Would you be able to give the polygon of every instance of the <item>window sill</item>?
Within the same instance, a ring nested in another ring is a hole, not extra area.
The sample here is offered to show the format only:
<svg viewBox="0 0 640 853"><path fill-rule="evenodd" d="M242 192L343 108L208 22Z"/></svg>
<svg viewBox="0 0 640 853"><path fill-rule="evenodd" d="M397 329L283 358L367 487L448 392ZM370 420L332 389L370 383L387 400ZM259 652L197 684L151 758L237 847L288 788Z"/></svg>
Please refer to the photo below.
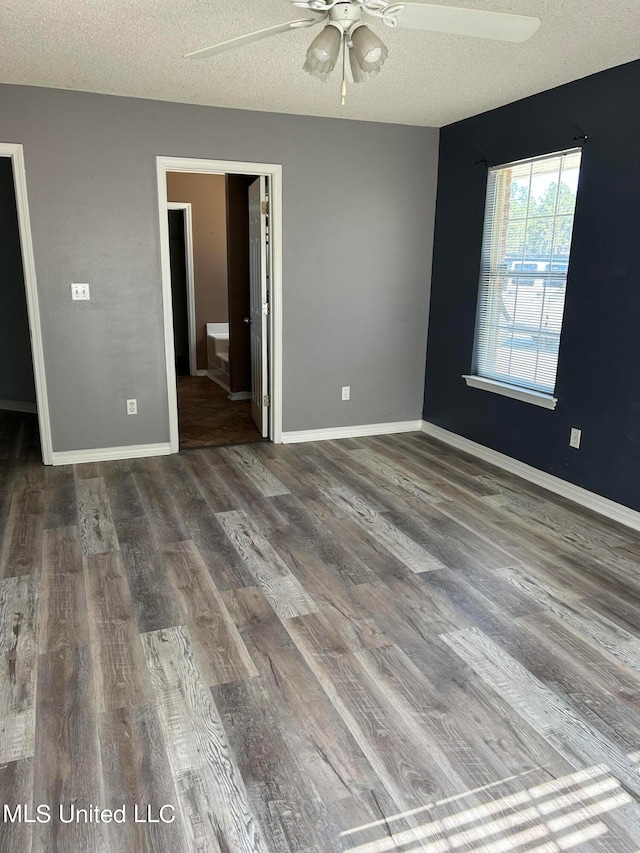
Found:
<svg viewBox="0 0 640 853"><path fill-rule="evenodd" d="M505 383L478 376L470 375L462 375L467 385L467 386L488 391L545 408L550 410L554 410L558 401L554 396L545 394Z"/></svg>

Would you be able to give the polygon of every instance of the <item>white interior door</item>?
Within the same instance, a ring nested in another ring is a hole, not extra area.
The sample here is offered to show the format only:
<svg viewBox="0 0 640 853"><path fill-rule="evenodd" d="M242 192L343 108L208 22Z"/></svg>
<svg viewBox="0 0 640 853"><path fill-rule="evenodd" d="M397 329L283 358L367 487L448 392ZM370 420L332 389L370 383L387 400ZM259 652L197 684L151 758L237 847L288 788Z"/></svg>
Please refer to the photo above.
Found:
<svg viewBox="0 0 640 853"><path fill-rule="evenodd" d="M252 405L252 417L263 437L267 437L269 432L268 404L265 400L269 393L268 368L268 270L267 243L267 203L266 178L262 176L252 183L249 188L250 305L251 381Z"/></svg>

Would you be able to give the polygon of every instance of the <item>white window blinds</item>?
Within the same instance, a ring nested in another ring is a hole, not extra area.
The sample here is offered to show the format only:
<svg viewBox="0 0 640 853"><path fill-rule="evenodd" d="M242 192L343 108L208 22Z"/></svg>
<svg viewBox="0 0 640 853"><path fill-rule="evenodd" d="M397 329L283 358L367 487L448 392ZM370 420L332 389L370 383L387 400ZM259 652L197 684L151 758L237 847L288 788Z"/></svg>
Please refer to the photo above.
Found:
<svg viewBox="0 0 640 853"><path fill-rule="evenodd" d="M551 395L554 390L581 155L580 148L533 159L490 168L488 178L475 349L475 371L479 376Z"/></svg>

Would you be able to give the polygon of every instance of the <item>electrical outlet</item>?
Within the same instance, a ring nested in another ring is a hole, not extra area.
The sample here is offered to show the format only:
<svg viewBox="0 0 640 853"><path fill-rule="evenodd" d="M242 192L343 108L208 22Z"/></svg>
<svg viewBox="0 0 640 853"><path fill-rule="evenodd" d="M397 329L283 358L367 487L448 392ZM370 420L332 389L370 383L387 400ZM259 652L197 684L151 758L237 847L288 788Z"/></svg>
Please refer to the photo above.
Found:
<svg viewBox="0 0 640 853"><path fill-rule="evenodd" d="M342 401L346 401L350 400L350 386L342 386L342 398L341 396Z"/></svg>
<svg viewBox="0 0 640 853"><path fill-rule="evenodd" d="M577 428L571 428L570 439L569 443L570 447L577 449L580 447L581 439L581 430Z"/></svg>
<svg viewBox="0 0 640 853"><path fill-rule="evenodd" d="M127 409L127 415L137 415L137 399L129 399L126 401Z"/></svg>
<svg viewBox="0 0 640 853"><path fill-rule="evenodd" d="M88 283L72 283L71 286L72 300L90 300L90 292Z"/></svg>

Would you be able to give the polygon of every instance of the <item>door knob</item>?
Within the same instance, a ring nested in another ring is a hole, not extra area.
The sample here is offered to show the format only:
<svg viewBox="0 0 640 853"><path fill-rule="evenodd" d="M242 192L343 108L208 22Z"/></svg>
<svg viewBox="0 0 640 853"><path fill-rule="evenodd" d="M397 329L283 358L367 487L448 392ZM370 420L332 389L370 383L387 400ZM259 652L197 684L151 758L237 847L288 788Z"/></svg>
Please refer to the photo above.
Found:
<svg viewBox="0 0 640 853"><path fill-rule="evenodd" d="M251 323L251 318L249 317L245 317L243 322L248 325L252 324Z"/></svg>

